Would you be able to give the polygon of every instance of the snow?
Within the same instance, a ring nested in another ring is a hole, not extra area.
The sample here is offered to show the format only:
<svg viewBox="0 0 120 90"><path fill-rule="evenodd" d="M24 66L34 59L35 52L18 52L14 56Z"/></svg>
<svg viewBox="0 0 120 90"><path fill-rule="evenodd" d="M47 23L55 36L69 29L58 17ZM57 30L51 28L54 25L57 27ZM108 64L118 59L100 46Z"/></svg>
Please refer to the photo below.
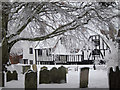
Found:
<svg viewBox="0 0 120 90"><path fill-rule="evenodd" d="M111 50L111 53L108 52L108 54L107 52L105 56L104 59L107 63L107 66L108 68L113 66L114 67L118 65L118 47L116 43L111 41L112 40L107 41L107 43L108 43Z"/></svg>
<svg viewBox="0 0 120 90"><path fill-rule="evenodd" d="M50 45L50 43L49 42L45 40L45 41L38 42L38 46L37 43L35 49L40 49L43 48L41 49L46 48L52 48L54 46Z"/></svg>
<svg viewBox="0 0 120 90"><path fill-rule="evenodd" d="M91 70L90 69L89 82L89 88L108 88L109 87L108 84L108 76L106 71L102 70L93 70L95 71Z"/></svg>
<svg viewBox="0 0 120 90"><path fill-rule="evenodd" d="M63 54L63 55L68 53L66 49L62 43L61 45L60 39L55 50L53 53L56 54Z"/></svg>
<svg viewBox="0 0 120 90"><path fill-rule="evenodd" d="M88 67L90 68L89 73L89 81L88 88L106 88L110 87L108 85L108 73L106 69L106 66L104 65L98 65L97 68L96 66L97 70L93 70L93 65L64 65L67 69L68 67L67 82L68 83L58 84L38 84L38 88L79 88L79 85L80 81L79 83L80 79L79 81L80 77L80 68L84 67ZM9 70L14 71L12 70L17 70L18 74L19 72L18 78L19 76L18 81L13 80L9 82L6 82L6 84L5 88L24 88L24 79L25 75L23 74L22 73L22 65L18 64L20 65L13 65L8 67ZM57 68L61 66L62 65L37 65L38 71L39 71L41 67L46 66L47 66L49 70L50 69L53 67L57 67ZM38 81L39 79L39 72L38 74ZM75 70L78 69L78 71Z"/></svg>

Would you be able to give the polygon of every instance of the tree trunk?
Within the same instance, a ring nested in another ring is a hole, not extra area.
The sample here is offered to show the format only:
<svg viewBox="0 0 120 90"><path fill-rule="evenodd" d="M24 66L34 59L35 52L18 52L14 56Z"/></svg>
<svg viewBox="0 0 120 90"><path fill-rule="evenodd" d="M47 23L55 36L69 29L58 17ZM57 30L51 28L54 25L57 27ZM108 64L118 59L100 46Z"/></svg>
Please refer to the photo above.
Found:
<svg viewBox="0 0 120 90"><path fill-rule="evenodd" d="M10 13L6 12L6 8L3 8L2 11L2 40L3 38L2 47L2 64L7 64L7 61L9 61L9 57L8 48L9 50L8 40L6 36L7 36L8 30L8 20L9 14ZM5 4L3 3L2 3L3 5ZM9 4L8 3L8 5L9 5ZM8 10L9 10L9 9L8 8Z"/></svg>
<svg viewBox="0 0 120 90"><path fill-rule="evenodd" d="M2 62L3 66L5 63L6 65L9 60L9 52L8 51L9 47L7 39L6 38L3 42L2 47Z"/></svg>
<svg viewBox="0 0 120 90"><path fill-rule="evenodd" d="M2 12L2 40L3 38L2 45L2 73L0 73L2 76L2 87L6 86L4 85L4 81L5 77L4 76L4 71L6 71L5 67L5 63L6 65L9 60L9 50L8 52L9 47L8 43L8 39L6 38L8 29L8 21L9 13L7 13L4 9L3 7Z"/></svg>

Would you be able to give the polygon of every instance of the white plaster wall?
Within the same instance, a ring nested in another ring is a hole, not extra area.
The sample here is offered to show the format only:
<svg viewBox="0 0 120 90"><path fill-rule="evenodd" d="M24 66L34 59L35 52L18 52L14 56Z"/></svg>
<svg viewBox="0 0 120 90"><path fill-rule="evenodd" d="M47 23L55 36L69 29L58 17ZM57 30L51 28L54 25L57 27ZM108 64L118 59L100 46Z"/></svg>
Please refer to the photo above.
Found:
<svg viewBox="0 0 120 90"><path fill-rule="evenodd" d="M34 48L29 44L31 43L25 42L23 46L23 59L28 59L28 65L30 62L30 60L33 60L34 65L35 63L34 57L35 53ZM33 48L33 54L29 54L29 48Z"/></svg>

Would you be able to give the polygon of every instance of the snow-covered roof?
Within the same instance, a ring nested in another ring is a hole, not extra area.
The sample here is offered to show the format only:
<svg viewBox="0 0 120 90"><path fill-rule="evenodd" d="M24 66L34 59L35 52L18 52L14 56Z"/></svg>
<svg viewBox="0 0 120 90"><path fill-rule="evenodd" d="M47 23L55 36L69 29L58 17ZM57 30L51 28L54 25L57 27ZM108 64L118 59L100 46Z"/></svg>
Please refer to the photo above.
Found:
<svg viewBox="0 0 120 90"><path fill-rule="evenodd" d="M39 49L50 48L54 48L54 47L57 43L59 40L61 36L57 36L59 37L56 37L48 39L41 41L37 41L34 47L36 48L34 49Z"/></svg>
<svg viewBox="0 0 120 90"><path fill-rule="evenodd" d="M45 41L41 42L36 43L39 45L36 45L35 49L40 49L43 48L41 49L46 48L52 48L53 46L47 42Z"/></svg>
<svg viewBox="0 0 120 90"><path fill-rule="evenodd" d="M35 47L35 49L40 49L49 48L53 48L54 47L56 43L56 39L55 38L51 38L51 39L44 40L42 41L36 42Z"/></svg>
<svg viewBox="0 0 120 90"><path fill-rule="evenodd" d="M54 52L52 53L55 54L67 54L68 53L65 47L63 47L65 46L61 44L60 41L59 41L56 47Z"/></svg>

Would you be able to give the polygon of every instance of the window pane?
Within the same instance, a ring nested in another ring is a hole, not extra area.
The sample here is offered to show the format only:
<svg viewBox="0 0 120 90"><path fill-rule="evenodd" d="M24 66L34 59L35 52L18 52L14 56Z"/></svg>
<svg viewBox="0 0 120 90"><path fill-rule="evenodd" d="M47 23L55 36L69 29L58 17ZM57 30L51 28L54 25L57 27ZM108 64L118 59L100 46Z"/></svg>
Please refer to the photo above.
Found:
<svg viewBox="0 0 120 90"><path fill-rule="evenodd" d="M33 48L29 48L29 53L32 54L33 54Z"/></svg>
<svg viewBox="0 0 120 90"><path fill-rule="evenodd" d="M33 64L33 60L30 60L30 64Z"/></svg>
<svg viewBox="0 0 120 90"><path fill-rule="evenodd" d="M38 49L38 55L41 56L42 56L42 49Z"/></svg>

